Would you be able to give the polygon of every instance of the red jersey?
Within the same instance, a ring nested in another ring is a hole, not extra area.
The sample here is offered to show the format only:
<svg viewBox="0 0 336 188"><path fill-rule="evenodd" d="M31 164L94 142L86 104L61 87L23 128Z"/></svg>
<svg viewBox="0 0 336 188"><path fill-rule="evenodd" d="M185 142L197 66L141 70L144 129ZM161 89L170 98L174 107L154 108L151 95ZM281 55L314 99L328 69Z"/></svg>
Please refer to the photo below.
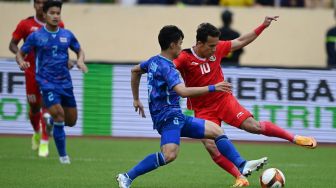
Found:
<svg viewBox="0 0 336 188"><path fill-rule="evenodd" d="M28 36L33 32L39 29L46 24L38 20L35 16L32 16L20 21L12 35L12 38L18 41L19 41L22 39L25 41ZM34 63L34 53L32 50L27 56L25 59L27 61L31 63ZM60 27L64 28L64 23L60 21L59 26Z"/></svg>
<svg viewBox="0 0 336 188"><path fill-rule="evenodd" d="M220 41L216 47L214 55L207 59L198 57L192 48L183 50L178 57L174 61L174 63L181 74L187 87L199 87L204 86L213 85L224 80L224 76L222 71L220 62L223 57L230 53L231 49L231 41ZM226 94L222 92L213 92L215 93L210 93L197 97L187 98L187 104L188 108L194 110L199 110L205 107L210 107L217 104L215 102Z"/></svg>

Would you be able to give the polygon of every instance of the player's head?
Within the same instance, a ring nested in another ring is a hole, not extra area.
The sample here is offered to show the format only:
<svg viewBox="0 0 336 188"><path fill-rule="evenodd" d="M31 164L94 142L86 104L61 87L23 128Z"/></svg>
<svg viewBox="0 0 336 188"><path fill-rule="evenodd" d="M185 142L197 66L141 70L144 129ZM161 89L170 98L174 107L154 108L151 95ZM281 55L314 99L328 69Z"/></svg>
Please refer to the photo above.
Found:
<svg viewBox="0 0 336 188"><path fill-rule="evenodd" d="M222 21L224 25L224 26L228 26L229 27L231 25L232 21L233 13L227 9L226 9L222 12L221 17Z"/></svg>
<svg viewBox="0 0 336 188"><path fill-rule="evenodd" d="M53 26L58 26L59 22L60 22L61 16L62 2L59 0L49 0L45 2L43 8L44 17L46 21L46 24Z"/></svg>
<svg viewBox="0 0 336 188"><path fill-rule="evenodd" d="M169 50L175 58L178 56L181 51L182 47L181 47L184 36L183 32L177 27L173 25L166 25L168 26L164 26L160 31L158 36L158 40L161 48L161 51L167 51Z"/></svg>
<svg viewBox="0 0 336 188"><path fill-rule="evenodd" d="M219 41L220 32L216 27L209 23L203 23L198 26L196 38L197 42L196 43L197 53L200 57L207 58L211 57L214 53L216 49L216 47Z"/></svg>
<svg viewBox="0 0 336 188"><path fill-rule="evenodd" d="M36 14L36 16L42 17L43 15L43 7L44 3L48 0L34 0L34 7Z"/></svg>

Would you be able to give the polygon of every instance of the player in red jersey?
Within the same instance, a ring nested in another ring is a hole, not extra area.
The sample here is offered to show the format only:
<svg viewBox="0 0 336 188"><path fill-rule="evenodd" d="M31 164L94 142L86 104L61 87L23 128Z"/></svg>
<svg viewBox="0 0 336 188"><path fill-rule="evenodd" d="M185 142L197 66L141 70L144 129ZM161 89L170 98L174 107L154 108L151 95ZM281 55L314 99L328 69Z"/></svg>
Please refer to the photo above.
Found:
<svg viewBox="0 0 336 188"><path fill-rule="evenodd" d="M186 49L181 52L178 58L173 61L180 72L184 80L187 87L198 87L216 83L225 79L220 64L221 59L227 55L232 51L237 50L247 45L256 39L262 32L266 28L270 25L272 21L276 21L279 17L266 17L263 23L253 31L230 41L219 41L220 31L214 26L208 23L204 23L200 24L197 30L196 45L189 49ZM296 144L310 148L315 148L317 144L315 138L295 135L268 121L256 121L251 113L243 107L231 93L210 93L205 95L193 98L188 98L187 103L188 108L194 110L196 118L201 118L212 121L221 126L222 121L228 124L251 133L281 138ZM240 173L232 163L221 155L212 141L205 139L201 140L214 161L221 167L227 171L235 177L239 177Z"/></svg>
<svg viewBox="0 0 336 188"><path fill-rule="evenodd" d="M38 154L40 157L44 157L48 156L49 152L48 145L48 134L46 128L46 124L43 119L43 115L46 117L51 116L43 108L41 113L42 100L41 95L38 84L35 79L35 59L34 52L30 52L24 59L30 63L30 68L25 70L26 90L27 100L29 104L30 108L29 116L34 132L32 139L32 149L35 150L39 149ZM28 36L33 32L39 29L45 24L44 21L42 8L46 0L34 0L35 16L32 16L20 21L12 35L12 38L10 42L9 47L10 51L16 54L18 51L18 45L23 38L24 42ZM64 26L63 21L58 25L63 28ZM42 128L42 136L40 133L40 124Z"/></svg>

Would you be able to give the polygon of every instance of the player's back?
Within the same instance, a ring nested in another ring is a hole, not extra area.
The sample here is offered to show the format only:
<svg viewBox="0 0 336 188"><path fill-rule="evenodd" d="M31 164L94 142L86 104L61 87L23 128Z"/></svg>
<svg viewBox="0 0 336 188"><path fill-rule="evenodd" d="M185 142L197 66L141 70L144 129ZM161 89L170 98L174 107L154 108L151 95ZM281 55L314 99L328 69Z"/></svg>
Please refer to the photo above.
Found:
<svg viewBox="0 0 336 188"><path fill-rule="evenodd" d="M140 64L141 69L145 71L147 74L148 94L149 106L150 111L154 124L168 118L175 113L181 113L179 102L180 98L177 93L173 89L173 87L180 83L179 74L175 68L173 62L166 58L160 55L157 55L144 62Z"/></svg>

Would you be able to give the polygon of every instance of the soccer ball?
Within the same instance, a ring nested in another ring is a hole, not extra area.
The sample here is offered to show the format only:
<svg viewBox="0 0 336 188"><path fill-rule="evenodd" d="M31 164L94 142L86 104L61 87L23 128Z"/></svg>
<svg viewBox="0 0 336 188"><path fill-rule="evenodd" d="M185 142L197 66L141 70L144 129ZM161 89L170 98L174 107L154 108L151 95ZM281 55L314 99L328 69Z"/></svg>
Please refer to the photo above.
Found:
<svg viewBox="0 0 336 188"><path fill-rule="evenodd" d="M262 188L281 188L285 186L285 177L283 173L278 169L274 168L269 168L264 171L260 177L260 183Z"/></svg>

